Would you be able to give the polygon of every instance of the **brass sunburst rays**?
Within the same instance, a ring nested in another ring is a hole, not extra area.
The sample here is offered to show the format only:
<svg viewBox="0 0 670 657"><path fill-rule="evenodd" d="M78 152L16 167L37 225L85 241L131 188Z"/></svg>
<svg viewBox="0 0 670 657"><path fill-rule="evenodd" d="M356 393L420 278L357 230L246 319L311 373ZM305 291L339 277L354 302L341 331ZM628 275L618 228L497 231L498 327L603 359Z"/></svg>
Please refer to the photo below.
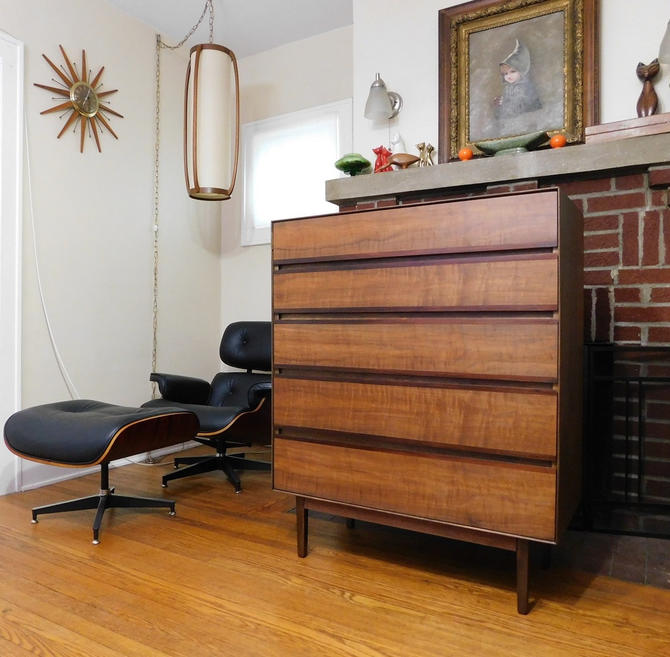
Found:
<svg viewBox="0 0 670 657"><path fill-rule="evenodd" d="M118 91L118 89L101 91L102 83L100 82L104 69L103 65L94 77L87 67L86 52L82 49L81 70L77 71L76 64L71 61L63 47L59 45L66 67L57 67L44 53L42 56L60 79L52 79L58 86L51 86L35 83L33 85L68 99L39 113L44 114L63 111L62 117L68 116L56 138L60 138L71 126L75 132L79 127L80 135L80 152L83 153L86 135L93 136L98 150L101 153L100 133L106 130L115 138L119 139L104 114L123 118L123 115L110 108L104 99ZM79 119L79 126L75 125Z"/></svg>

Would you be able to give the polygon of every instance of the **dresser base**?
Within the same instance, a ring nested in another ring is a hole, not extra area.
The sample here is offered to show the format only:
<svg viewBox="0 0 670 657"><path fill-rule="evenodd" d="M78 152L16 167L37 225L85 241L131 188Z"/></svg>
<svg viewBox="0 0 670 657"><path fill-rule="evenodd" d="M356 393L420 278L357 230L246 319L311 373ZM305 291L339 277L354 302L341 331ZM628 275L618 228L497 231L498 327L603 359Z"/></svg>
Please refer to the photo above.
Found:
<svg viewBox="0 0 670 657"><path fill-rule="evenodd" d="M306 557L308 552L308 510L310 509L345 517L349 520L354 519L396 527L507 550L516 553L516 572L517 612L526 615L530 610L528 593L529 571L529 540L510 536L478 531L462 527L363 508L300 496L296 496L297 538L297 552L299 557Z"/></svg>

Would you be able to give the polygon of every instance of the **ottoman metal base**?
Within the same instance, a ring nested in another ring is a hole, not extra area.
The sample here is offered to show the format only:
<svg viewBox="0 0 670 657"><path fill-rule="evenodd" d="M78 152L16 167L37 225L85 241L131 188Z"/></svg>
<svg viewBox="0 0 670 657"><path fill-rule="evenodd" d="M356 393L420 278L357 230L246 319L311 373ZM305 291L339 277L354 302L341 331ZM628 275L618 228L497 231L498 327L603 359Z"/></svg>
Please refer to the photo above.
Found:
<svg viewBox="0 0 670 657"><path fill-rule="evenodd" d="M166 507L170 509L169 516L175 516L175 500L116 495L113 488L109 489L108 476L108 464L104 462L101 466L101 482L99 494L32 508L32 523L38 523L37 516L41 514L47 514L70 511L98 509L93 524L93 538L92 543L95 545L99 544L99 532L103 516L105 510L111 508L135 508Z"/></svg>

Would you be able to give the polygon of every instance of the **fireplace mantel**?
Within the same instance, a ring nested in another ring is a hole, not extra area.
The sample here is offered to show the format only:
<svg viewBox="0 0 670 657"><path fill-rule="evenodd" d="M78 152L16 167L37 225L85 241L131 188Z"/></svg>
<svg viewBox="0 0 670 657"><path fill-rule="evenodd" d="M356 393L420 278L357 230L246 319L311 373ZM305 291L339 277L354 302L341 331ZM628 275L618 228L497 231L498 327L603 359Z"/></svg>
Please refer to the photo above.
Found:
<svg viewBox="0 0 670 657"><path fill-rule="evenodd" d="M326 199L339 206L350 206L360 201L402 196L418 196L436 191L449 192L506 183L515 183L526 180L540 180L571 177L578 178L610 172L615 174L670 162L670 132L621 139L600 143L575 145L559 149L546 149L520 154L486 158L479 158L464 162L454 162L427 167L335 179L326 182Z"/></svg>

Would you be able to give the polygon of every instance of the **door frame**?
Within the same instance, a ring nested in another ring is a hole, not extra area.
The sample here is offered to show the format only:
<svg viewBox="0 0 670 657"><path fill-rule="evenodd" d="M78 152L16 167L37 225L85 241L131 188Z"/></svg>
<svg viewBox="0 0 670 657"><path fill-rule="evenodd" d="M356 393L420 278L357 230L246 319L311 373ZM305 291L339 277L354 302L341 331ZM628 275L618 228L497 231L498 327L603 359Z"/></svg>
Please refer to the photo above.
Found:
<svg viewBox="0 0 670 657"><path fill-rule="evenodd" d="M0 31L0 141L2 145L0 158L0 427L4 426L5 419L21 407L21 264L22 232L23 162L24 127L23 116L24 44L5 32ZM17 491L21 486L20 460L9 451L1 440L0 445L0 494Z"/></svg>

